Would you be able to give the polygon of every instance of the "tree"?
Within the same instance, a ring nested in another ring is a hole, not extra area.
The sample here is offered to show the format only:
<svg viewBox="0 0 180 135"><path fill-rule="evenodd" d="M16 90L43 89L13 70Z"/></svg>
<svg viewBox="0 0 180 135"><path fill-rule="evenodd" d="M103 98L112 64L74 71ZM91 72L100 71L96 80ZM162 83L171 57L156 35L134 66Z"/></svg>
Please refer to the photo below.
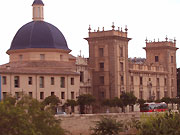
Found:
<svg viewBox="0 0 180 135"><path fill-rule="evenodd" d="M78 102L74 100L70 100L68 99L65 104L67 106L71 106L71 111L74 112L74 107L78 105L77 103Z"/></svg>
<svg viewBox="0 0 180 135"><path fill-rule="evenodd" d="M52 111L48 108L44 108L44 105L40 102L35 99L30 98L26 96L23 96L22 98L17 101L16 100L16 104L11 104L9 100L7 99L1 102L0 103L0 134L3 135L64 135L65 131L61 128L60 124L60 120L57 120L52 113Z"/></svg>
<svg viewBox="0 0 180 135"><path fill-rule="evenodd" d="M136 122L135 126L138 132L138 135L179 135L180 133L180 114L178 113L158 113L160 114L149 115L151 116L146 116L142 117L140 121L138 122Z"/></svg>
<svg viewBox="0 0 180 135"><path fill-rule="evenodd" d="M161 102L166 102L164 103L169 104L171 102L171 98L167 97L163 97L161 100Z"/></svg>
<svg viewBox="0 0 180 135"><path fill-rule="evenodd" d="M95 127L91 128L91 131L94 132L90 135L118 135L119 133L119 132L123 131L123 123L120 121L116 121L115 119L103 117L99 120L101 121L96 121Z"/></svg>
<svg viewBox="0 0 180 135"><path fill-rule="evenodd" d="M60 100L57 96L53 95L50 95L52 96L49 96L44 99L43 103L45 106L50 105L50 107L55 115L55 113L56 113L58 105L60 105L58 104L62 102Z"/></svg>
<svg viewBox="0 0 180 135"><path fill-rule="evenodd" d="M95 101L96 100L95 97L89 94L81 94L83 95L79 95L78 98L77 103L78 101L78 105L80 105L80 113L83 114L85 113L85 110L86 106L91 106Z"/></svg>
<svg viewBox="0 0 180 135"><path fill-rule="evenodd" d="M146 101L143 99L138 99L137 102L139 105L143 105Z"/></svg>

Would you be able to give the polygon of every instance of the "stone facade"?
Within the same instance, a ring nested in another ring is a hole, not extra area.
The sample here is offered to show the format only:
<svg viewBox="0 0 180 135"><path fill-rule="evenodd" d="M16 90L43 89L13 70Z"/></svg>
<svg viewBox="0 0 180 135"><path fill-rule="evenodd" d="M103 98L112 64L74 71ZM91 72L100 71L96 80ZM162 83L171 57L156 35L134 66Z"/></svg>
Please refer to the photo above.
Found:
<svg viewBox="0 0 180 135"><path fill-rule="evenodd" d="M128 59L128 41L132 39L128 37L127 28L123 31L119 29L115 30L113 24L112 30L106 31L99 31L91 32L89 27L89 37L85 38L89 44L89 66L91 70L92 74L92 93L99 99L119 97L122 92L133 92L136 97L142 99L149 100L149 99L153 100L160 99L165 96L166 97L177 97L176 66L176 50L179 48L176 48L176 40L170 42L166 37L166 41L150 42L146 41L146 47L143 48L146 50L146 59Z"/></svg>

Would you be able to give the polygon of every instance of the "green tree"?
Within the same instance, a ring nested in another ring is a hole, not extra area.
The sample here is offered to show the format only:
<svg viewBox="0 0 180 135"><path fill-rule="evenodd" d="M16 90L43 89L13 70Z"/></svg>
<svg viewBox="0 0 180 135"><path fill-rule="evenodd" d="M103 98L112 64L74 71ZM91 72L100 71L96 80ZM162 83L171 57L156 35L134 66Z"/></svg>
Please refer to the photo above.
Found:
<svg viewBox="0 0 180 135"><path fill-rule="evenodd" d="M90 135L118 135L119 133L119 132L123 131L123 123L120 121L116 121L115 119L103 117L99 120L101 121L96 121L95 123L95 127L91 128L92 134Z"/></svg>
<svg viewBox="0 0 180 135"><path fill-rule="evenodd" d="M169 104L171 102L171 98L167 97L163 97L161 100L161 102L166 102L164 103Z"/></svg>
<svg viewBox="0 0 180 135"><path fill-rule="evenodd" d="M54 114L56 113L58 105L60 104L58 103L61 103L60 99L56 96L55 95L51 95L51 96L46 97L43 102L44 105L47 106L49 105Z"/></svg>
<svg viewBox="0 0 180 135"><path fill-rule="evenodd" d="M26 96L23 96L22 98L17 101L16 100L16 104L11 104L9 100L7 99L1 102L0 103L0 135L64 135L65 131L61 128L60 123L60 121L56 119L49 108L44 108L44 105L40 102L35 99L30 98Z"/></svg>
<svg viewBox="0 0 180 135"><path fill-rule="evenodd" d="M77 103L78 102L74 100L70 100L68 99L65 104L65 106L71 106L71 111L74 112L74 107L78 105Z"/></svg>
<svg viewBox="0 0 180 135"><path fill-rule="evenodd" d="M147 116L148 115L143 116L139 122L136 122L135 126L138 132L138 135L179 135L180 133L180 114L178 113L157 113L159 114L155 114Z"/></svg>
<svg viewBox="0 0 180 135"><path fill-rule="evenodd" d="M87 106L89 107L96 101L95 97L90 94L83 94L78 96L78 101L77 99L78 104L80 107L80 113L83 114L85 113L85 110Z"/></svg>

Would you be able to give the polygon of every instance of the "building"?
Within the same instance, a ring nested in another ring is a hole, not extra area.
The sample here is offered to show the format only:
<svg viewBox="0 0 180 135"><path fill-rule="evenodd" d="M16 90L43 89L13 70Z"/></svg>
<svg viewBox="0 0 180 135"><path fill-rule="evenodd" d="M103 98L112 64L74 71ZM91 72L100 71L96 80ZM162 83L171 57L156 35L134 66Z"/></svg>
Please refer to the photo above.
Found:
<svg viewBox="0 0 180 135"><path fill-rule="evenodd" d="M36 99L41 100L51 95L55 95L61 99L63 105L67 99L75 99L79 94L79 84L80 76L76 69L76 58L68 53L72 52L68 47L66 40L60 30L51 24L44 21L43 12L44 3L40 0L35 0L32 5L33 9L33 21L30 22L21 27L15 35L10 48L7 52L10 58L9 63L0 66L1 84L1 90L2 98L5 98L7 94L14 96L18 99L21 94L26 94Z"/></svg>
<svg viewBox="0 0 180 135"><path fill-rule="evenodd" d="M166 41L150 42L146 39L146 47L144 47L146 54L146 59L136 58L132 59L128 58L128 42L132 39L128 37L128 30L126 27L124 31L121 29L115 30L114 23L112 26L112 30L107 31L101 30L103 31L98 30L91 33L91 29L89 26L89 37L85 38L89 44L89 66L91 70L92 74L92 92L99 100L106 98L110 99L116 97L120 97L122 92L133 92L136 97L141 99L150 100L157 100L163 97L176 97L177 95L176 58L176 50L179 48L176 48L176 40L172 41L168 41L167 36L165 40Z"/></svg>
<svg viewBox="0 0 180 135"><path fill-rule="evenodd" d="M165 41L160 42L150 41L146 40L146 47L144 47L146 54L146 59L142 58L128 58L128 42L132 39L128 37L128 31L127 26L124 31L122 29L115 29L114 23L112 26L112 30L105 31L104 29L91 32L91 28L89 26L89 35L86 39L89 44L89 58L85 58L80 55L75 57L68 53L72 52L68 47L66 40L60 30L51 24L44 21L43 4L42 0L34 0L33 5L33 21L26 24L19 29L13 40L10 48L7 52L10 58L9 63L0 66L0 89L1 99L5 98L7 94L10 94L18 99L21 94L27 94L32 97L41 100L51 95L55 95L61 99L63 105L67 99L75 99L81 94L92 93L98 100L109 99L120 96L122 92L133 92L136 97L142 99L159 99L163 97L177 97L176 54L176 40L170 42L166 36Z"/></svg>

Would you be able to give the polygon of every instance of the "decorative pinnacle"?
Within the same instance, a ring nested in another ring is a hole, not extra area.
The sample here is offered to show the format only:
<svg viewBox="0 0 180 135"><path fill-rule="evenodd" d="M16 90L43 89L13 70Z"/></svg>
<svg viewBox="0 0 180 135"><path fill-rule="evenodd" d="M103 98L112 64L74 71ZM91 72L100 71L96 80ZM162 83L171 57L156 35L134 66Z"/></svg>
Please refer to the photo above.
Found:
<svg viewBox="0 0 180 135"><path fill-rule="evenodd" d="M168 39L167 34L165 39L167 42Z"/></svg>
<svg viewBox="0 0 180 135"><path fill-rule="evenodd" d="M98 33L99 31L99 26L97 31Z"/></svg>
<svg viewBox="0 0 180 135"><path fill-rule="evenodd" d="M146 37L145 41L147 44L148 40L147 37Z"/></svg>
<svg viewBox="0 0 180 135"><path fill-rule="evenodd" d="M103 30L104 32L104 28L103 26Z"/></svg>
<svg viewBox="0 0 180 135"><path fill-rule="evenodd" d="M176 43L176 38L174 36L174 43Z"/></svg>
<svg viewBox="0 0 180 135"><path fill-rule="evenodd" d="M127 32L128 31L127 24L125 27L125 31Z"/></svg>
<svg viewBox="0 0 180 135"><path fill-rule="evenodd" d="M91 26L89 24L89 28L88 29L90 33L91 31Z"/></svg>
<svg viewBox="0 0 180 135"><path fill-rule="evenodd" d="M114 21L112 24L112 30L114 30L115 26L114 25Z"/></svg>

